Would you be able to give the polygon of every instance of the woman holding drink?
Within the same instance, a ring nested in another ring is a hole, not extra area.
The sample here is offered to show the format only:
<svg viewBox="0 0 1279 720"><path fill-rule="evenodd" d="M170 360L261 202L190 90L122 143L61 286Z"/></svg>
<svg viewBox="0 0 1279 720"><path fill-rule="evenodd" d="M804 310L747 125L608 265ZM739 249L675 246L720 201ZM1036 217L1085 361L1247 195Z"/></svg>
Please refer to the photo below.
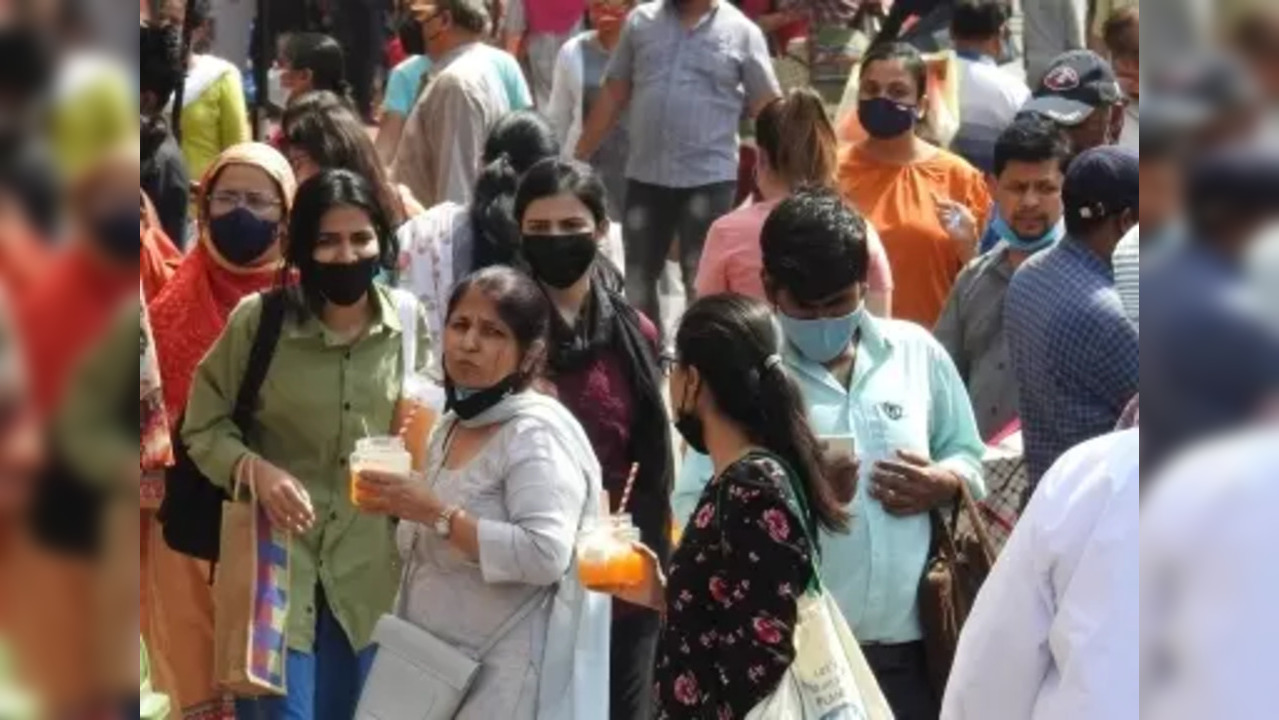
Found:
<svg viewBox="0 0 1279 720"><path fill-rule="evenodd" d="M282 290L287 308L274 356L258 397L252 432L244 436L230 416L263 310L263 295L252 295L234 310L223 333L196 370L182 433L194 461L207 478L229 490L237 478L248 480L274 525L292 532L286 697L239 701L239 717L350 718L374 653L369 641L375 622L391 605L399 575L392 525L385 516L360 512L348 499L349 457L358 440L376 432L390 432L405 368L423 368L430 347L424 314L408 300L417 318L411 328L401 318L405 300L373 281L379 269L391 269L399 251L385 213L368 182L347 170L323 171L299 188L290 218L286 263L298 273L299 285ZM403 357L409 345L416 347L415 358ZM404 333L413 333L415 342L405 342Z"/></svg>
<svg viewBox="0 0 1279 720"><path fill-rule="evenodd" d="M659 384L656 326L624 300L622 276L598 251L609 230L605 187L588 165L552 158L536 163L523 177L515 197L515 213L522 232L521 254L555 310L550 320L549 377L560 400L584 426L601 465L612 512L631 515L643 541L665 562L669 549L669 495L673 476L669 424ZM623 602L615 603L611 645L610 712L613 720L651 720L652 672L660 618L651 611Z"/></svg>
<svg viewBox="0 0 1279 720"><path fill-rule="evenodd" d="M532 280L510 268L495 266L469 276L455 288L448 302L442 353L449 410L432 437L425 476L366 471L361 474L360 491L363 510L402 518L396 536L407 567L401 601L405 619L469 654L495 639L474 685L456 717L460 720L598 719L607 717L607 680L608 600L584 591L573 568L574 544L581 529L601 515L601 471L583 427L560 403L532 389L546 362L550 309L544 292ZM499 626L525 612L505 636L493 637Z"/></svg>
<svg viewBox="0 0 1279 720"><path fill-rule="evenodd" d="M808 423L799 390L787 375L776 352L779 342L769 308L761 302L738 295L719 295L701 299L687 310L676 336L676 361L668 384L677 429L692 449L709 455L716 469L671 560L668 581L652 566L645 581L629 588L614 588L615 595L665 612L655 673L658 718L742 718L775 690L796 656L793 635L798 615L798 599L813 580L817 550L809 540L818 530L845 531L850 519L844 505L852 495L855 473L846 455L840 463L825 458Z"/></svg>

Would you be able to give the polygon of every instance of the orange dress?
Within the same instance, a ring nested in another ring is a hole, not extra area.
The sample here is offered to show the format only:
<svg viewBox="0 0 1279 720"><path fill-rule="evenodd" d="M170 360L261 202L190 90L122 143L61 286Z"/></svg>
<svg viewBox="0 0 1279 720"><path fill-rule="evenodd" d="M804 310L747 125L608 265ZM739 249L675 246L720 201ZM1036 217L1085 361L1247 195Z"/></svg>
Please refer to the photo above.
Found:
<svg viewBox="0 0 1279 720"><path fill-rule="evenodd" d="M846 148L841 154L838 172L838 181L841 192L879 232L891 265L894 279L893 312L895 317L915 322L931 329L938 319L964 261L956 244L938 218L937 198L948 199L967 207L977 220L977 228L983 228L991 205L991 197L982 174L958 156L941 149L929 158L906 165L889 165L870 157L859 144Z"/></svg>

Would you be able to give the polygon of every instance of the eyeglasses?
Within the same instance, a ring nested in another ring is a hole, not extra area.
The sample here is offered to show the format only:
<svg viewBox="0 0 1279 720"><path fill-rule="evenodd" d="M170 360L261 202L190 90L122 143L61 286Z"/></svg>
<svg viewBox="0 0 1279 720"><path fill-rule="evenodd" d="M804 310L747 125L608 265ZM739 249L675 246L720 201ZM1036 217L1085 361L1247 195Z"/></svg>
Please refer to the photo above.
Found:
<svg viewBox="0 0 1279 720"><path fill-rule="evenodd" d="M255 214L260 215L265 214L283 205L280 201L268 195L254 192L217 191L210 196L210 208L216 210L229 211L238 207L245 207Z"/></svg>

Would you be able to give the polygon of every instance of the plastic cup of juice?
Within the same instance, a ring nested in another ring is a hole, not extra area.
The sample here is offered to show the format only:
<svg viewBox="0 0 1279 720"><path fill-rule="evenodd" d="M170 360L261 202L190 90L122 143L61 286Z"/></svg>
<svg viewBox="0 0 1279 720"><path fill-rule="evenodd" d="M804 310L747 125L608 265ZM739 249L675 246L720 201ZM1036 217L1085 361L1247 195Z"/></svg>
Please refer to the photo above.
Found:
<svg viewBox="0 0 1279 720"><path fill-rule="evenodd" d="M420 373L414 373L405 379L402 394L397 407L396 414L397 420L396 427L411 457L411 467L416 470L424 470L427 451L433 428L445 405L445 394L442 388Z"/></svg>
<svg viewBox="0 0 1279 720"><path fill-rule="evenodd" d="M643 555L632 545L641 538L638 529L633 524L629 515L622 514L610 517L585 533L579 541L577 550L579 579L587 589L605 589L611 587L626 587L640 584L644 580L645 562Z"/></svg>
<svg viewBox="0 0 1279 720"><path fill-rule="evenodd" d="M392 473L406 474L410 472L412 459L400 436L375 436L358 439L349 461L350 475L350 486L349 491L351 503L356 507L360 507L359 480L360 471L373 470Z"/></svg>

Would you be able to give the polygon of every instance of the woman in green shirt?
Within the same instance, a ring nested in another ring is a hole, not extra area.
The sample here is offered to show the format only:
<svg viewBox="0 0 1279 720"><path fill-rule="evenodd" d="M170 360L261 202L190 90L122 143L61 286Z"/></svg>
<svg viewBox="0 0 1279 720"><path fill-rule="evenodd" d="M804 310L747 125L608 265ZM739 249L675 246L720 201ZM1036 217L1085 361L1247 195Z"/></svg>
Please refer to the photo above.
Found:
<svg viewBox="0 0 1279 720"><path fill-rule="evenodd" d="M286 697L240 702L239 717L350 718L374 653L369 640L378 616L390 609L400 571L389 518L359 512L349 500L347 463L357 438L373 433L389 434L406 364L420 370L429 351L425 315L413 299L374 283L378 269L391 269L399 250L385 213L368 181L349 171L328 169L299 188L290 218L287 263L298 271L299 285L286 291L286 314L275 353L259 394L250 433L244 436L232 420L233 404L263 310L262 295L247 297L231 315L225 331L196 370L182 432L193 460L209 479L229 489L240 471L255 484L255 492L274 525L292 532ZM403 348L413 345L420 351L406 363ZM403 333L415 333L416 342L404 342ZM401 319L411 309L412 325Z"/></svg>

